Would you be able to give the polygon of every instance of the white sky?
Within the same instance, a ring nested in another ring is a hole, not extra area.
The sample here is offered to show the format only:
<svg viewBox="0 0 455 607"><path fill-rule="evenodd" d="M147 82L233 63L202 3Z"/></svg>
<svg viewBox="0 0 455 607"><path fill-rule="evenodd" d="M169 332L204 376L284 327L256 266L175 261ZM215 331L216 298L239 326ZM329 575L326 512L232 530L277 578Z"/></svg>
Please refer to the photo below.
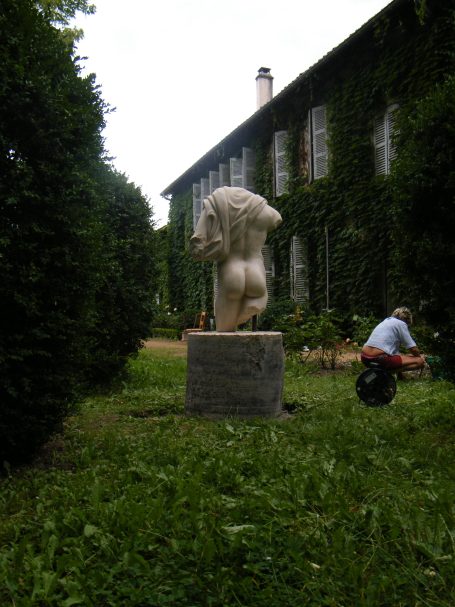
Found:
<svg viewBox="0 0 455 607"><path fill-rule="evenodd" d="M159 194L206 152L256 111L256 77L259 66L269 67L274 78L274 95L341 42L389 3L391 0L275 0L170 0L92 0L98 8L95 15L79 17L74 23L86 33L78 45L78 54L88 58L82 63L89 72L95 73L105 101L117 109L107 117L107 126L104 132L108 153L115 158L113 165L143 190L153 208L156 225L163 225L167 221L168 203Z"/></svg>

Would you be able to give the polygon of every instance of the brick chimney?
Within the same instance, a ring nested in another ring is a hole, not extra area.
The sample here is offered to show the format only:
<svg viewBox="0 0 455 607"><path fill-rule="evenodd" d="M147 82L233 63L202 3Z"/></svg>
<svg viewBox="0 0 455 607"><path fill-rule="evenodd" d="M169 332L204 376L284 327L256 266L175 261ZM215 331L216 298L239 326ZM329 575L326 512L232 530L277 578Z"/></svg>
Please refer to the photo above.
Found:
<svg viewBox="0 0 455 607"><path fill-rule="evenodd" d="M262 67L258 69L258 74L256 78L257 107L258 110L265 104L271 100L273 96L273 77L270 73L270 68Z"/></svg>

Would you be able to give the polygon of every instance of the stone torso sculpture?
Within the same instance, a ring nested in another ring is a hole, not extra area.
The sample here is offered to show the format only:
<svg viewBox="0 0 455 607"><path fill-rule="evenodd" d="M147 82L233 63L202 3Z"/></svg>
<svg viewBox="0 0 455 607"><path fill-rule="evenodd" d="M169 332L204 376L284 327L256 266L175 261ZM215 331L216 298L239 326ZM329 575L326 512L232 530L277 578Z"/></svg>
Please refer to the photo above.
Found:
<svg viewBox="0 0 455 607"><path fill-rule="evenodd" d="M267 234L278 226L282 221L280 214L268 205L265 199L242 188L232 187L223 187L218 189L203 201L202 213L190 242L190 253L198 260L211 260L217 262L218 288L215 298L215 313L216 327L218 331L235 331L237 327L265 309L267 302L266 278L264 264L261 250L266 240Z"/></svg>

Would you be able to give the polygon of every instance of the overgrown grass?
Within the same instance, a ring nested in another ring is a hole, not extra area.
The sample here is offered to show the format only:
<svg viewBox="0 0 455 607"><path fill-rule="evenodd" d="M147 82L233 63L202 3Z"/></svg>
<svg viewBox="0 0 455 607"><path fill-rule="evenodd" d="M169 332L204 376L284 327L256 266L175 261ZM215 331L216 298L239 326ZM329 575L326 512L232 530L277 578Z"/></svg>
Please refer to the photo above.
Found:
<svg viewBox="0 0 455 607"><path fill-rule="evenodd" d="M64 436L55 439L33 466L14 471L0 483L0 606L145 606L164 605L265 606L453 606L454 600L454 388L448 383L425 380L401 383L395 401L382 411L361 407L354 391L355 375L347 373L317 375L295 362L288 362L284 400L297 412L287 421L219 421L184 417L185 360L145 350L130 366L130 380L114 393L86 400L79 414L68 421Z"/></svg>

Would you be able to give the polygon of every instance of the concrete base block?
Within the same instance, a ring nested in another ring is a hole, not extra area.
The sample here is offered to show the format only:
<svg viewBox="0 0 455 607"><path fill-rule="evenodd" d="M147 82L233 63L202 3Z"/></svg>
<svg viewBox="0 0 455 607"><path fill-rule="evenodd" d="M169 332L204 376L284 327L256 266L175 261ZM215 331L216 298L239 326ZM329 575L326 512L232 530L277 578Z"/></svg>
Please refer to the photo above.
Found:
<svg viewBox="0 0 455 607"><path fill-rule="evenodd" d="M188 334L188 357L187 386L185 410L188 415L197 415L217 419L231 416L243 418L265 417L270 418L279 416L282 411L282 395L284 371L284 353L281 332L205 332Z"/></svg>

